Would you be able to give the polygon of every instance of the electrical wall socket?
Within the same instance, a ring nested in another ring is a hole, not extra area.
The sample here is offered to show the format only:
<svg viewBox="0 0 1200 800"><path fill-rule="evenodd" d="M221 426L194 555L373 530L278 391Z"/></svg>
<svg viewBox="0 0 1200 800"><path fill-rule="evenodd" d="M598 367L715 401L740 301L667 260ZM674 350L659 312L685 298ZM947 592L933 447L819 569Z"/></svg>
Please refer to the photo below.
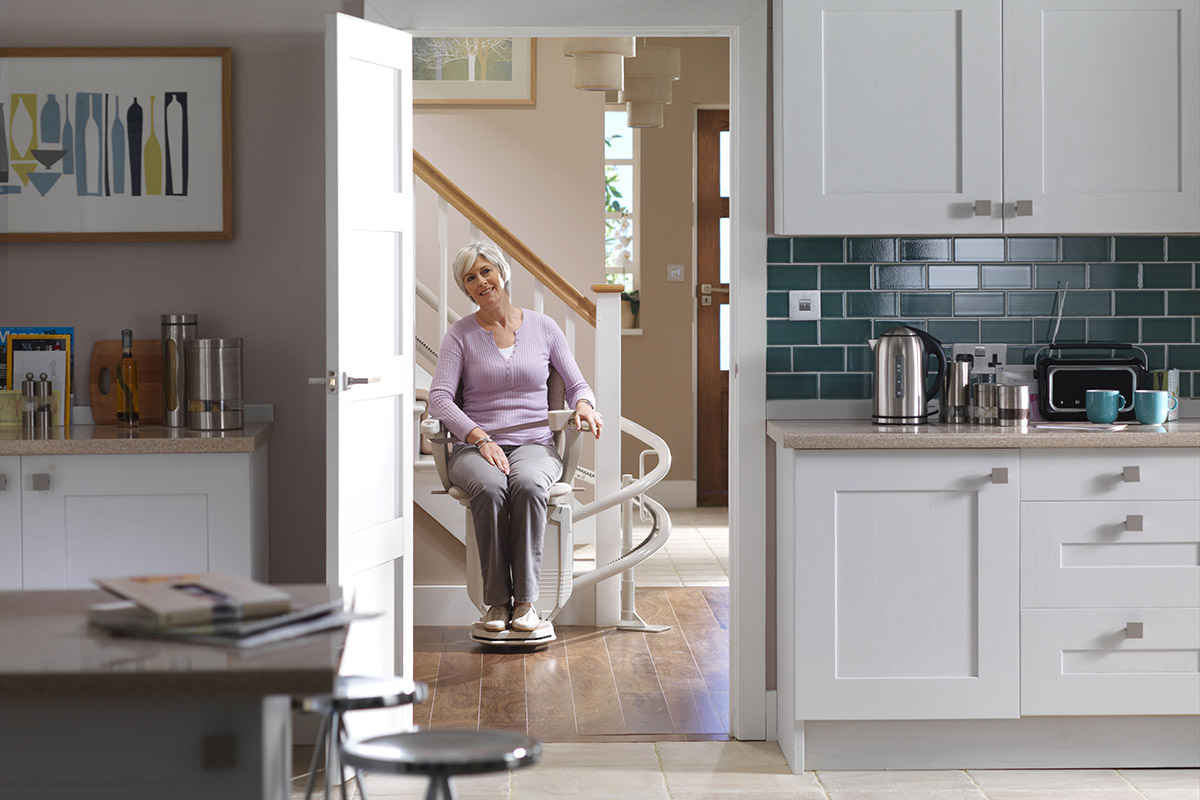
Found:
<svg viewBox="0 0 1200 800"><path fill-rule="evenodd" d="M820 320L820 293L815 290L789 290L788 295L789 320Z"/></svg>
<svg viewBox="0 0 1200 800"><path fill-rule="evenodd" d="M971 374L996 374L998 369L1004 367L1007 362L1007 344L987 344L957 343L952 346L952 360L956 360L961 353L971 355L974 359L971 370Z"/></svg>

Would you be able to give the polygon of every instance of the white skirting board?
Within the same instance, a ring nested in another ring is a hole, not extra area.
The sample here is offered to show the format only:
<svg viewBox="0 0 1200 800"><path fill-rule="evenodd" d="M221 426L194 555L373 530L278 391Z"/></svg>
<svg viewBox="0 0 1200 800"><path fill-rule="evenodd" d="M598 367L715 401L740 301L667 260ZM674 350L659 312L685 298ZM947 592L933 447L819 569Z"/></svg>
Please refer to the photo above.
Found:
<svg viewBox="0 0 1200 800"><path fill-rule="evenodd" d="M796 722L795 746L803 753L785 753L794 772L817 770L954 769L1153 768L1200 766L1200 718L1194 716L1095 717L1031 717L1008 720L820 721Z"/></svg>

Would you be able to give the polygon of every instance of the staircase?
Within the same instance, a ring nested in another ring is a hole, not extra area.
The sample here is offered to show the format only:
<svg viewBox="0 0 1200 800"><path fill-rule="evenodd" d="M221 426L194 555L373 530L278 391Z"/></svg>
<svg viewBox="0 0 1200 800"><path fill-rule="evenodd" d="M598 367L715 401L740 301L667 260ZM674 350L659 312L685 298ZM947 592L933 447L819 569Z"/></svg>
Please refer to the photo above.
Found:
<svg viewBox="0 0 1200 800"><path fill-rule="evenodd" d="M595 343L594 388L598 407L608 419L620 419L620 430L647 444L658 459L655 468L636 478L620 474L622 435L608 435L595 442L594 469L580 468L576 476L593 485L595 498L587 503L575 502L576 590L558 621L565 624L612 626L646 629L634 609L633 567L660 548L670 534L670 515L644 493L668 473L671 452L661 437L620 415L621 385L620 287L592 285L595 301L585 296L438 169L414 150L414 173L436 193L438 266L436 288L417 281L417 298L436 313L434 325L417 325L414 425L419 425L437 358L437 347L449 326L461 317L449 305L450 292L458 292L451 275L452 257L467 242L489 240L505 252L513 269L512 284L532 287L532 309L555 318L564 331L569 346L575 354L577 330L591 328ZM467 597L464 584L414 587L415 625L459 625L474 621L479 614ZM414 501L460 542L464 540L465 514L459 503L445 495L432 494L441 487L431 455L415 452ZM653 523L650 535L636 546L631 537L634 513L646 514ZM466 220L469 238L450 245L452 214L457 228ZM545 304L547 291L560 302L548 310Z"/></svg>

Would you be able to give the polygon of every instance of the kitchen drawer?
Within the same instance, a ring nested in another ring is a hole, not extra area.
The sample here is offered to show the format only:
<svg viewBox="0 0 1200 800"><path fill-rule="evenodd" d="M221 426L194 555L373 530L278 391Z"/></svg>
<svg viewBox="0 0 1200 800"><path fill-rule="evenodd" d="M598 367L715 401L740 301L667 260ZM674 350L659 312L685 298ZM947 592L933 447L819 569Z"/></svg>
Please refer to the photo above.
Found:
<svg viewBox="0 0 1200 800"><path fill-rule="evenodd" d="M1023 450L1021 454L1021 500L1026 501L1057 500L1200 500L1200 448L1080 448L1056 450ZM1102 433L1087 433L1092 437L1106 436Z"/></svg>
<svg viewBox="0 0 1200 800"><path fill-rule="evenodd" d="M1191 607L1200 602L1200 501L1099 501L1091 502L1025 502L1021 504L1021 604L1023 608Z"/></svg>
<svg viewBox="0 0 1200 800"><path fill-rule="evenodd" d="M1188 715L1200 714L1200 609L1135 608L1131 609L1034 609L1021 612L1021 716ZM1136 638L1135 624L1141 624L1141 638Z"/></svg>

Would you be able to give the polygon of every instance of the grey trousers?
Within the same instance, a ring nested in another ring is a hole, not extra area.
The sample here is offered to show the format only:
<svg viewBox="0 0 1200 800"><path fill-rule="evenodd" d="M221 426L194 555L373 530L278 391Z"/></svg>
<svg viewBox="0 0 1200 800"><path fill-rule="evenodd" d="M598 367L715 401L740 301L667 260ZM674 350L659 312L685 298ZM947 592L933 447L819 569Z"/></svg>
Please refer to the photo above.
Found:
<svg viewBox="0 0 1200 800"><path fill-rule="evenodd" d="M448 469L451 482L471 494L470 506L481 565L485 603L489 606L537 601L550 486L561 478L563 465L557 450L549 445L530 444L518 446L502 446L511 466L509 476L487 462L473 446L464 445L456 448L449 459Z"/></svg>

